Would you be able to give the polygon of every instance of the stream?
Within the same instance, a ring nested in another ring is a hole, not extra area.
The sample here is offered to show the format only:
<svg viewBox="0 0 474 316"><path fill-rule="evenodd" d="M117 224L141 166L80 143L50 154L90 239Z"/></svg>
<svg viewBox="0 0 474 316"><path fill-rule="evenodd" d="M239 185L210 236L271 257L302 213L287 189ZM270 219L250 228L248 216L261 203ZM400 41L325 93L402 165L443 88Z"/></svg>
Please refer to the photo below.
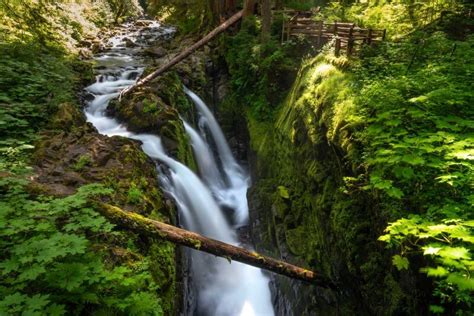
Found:
<svg viewBox="0 0 474 316"><path fill-rule="evenodd" d="M100 133L109 136L121 136L141 141L144 152L158 163L159 168L167 168L166 172L160 172L160 182L163 190L173 198L178 208L183 226L187 229L230 244L247 247L239 241L237 229L247 225L249 217L246 194L250 181L248 174L235 159L220 127L212 113L203 101L193 92L185 88L185 92L193 102L199 115L197 127L183 120L199 169L199 176L186 166L168 155L157 135L132 133L122 124L113 118L106 116L106 109L110 100L116 98L121 90L135 83L144 70L145 61L140 55L140 51L160 39L173 33L173 29L161 26L157 21L141 21L149 26L139 28L132 23L123 24L120 32L109 39L105 50L95 55L96 69L96 82L84 89L94 97L86 104L85 112L88 122L92 123ZM186 315L247 316L269 316L274 315L269 285L270 279L257 268L193 250L188 251L192 284L197 292L197 301L194 310L187 311ZM134 41L134 47L126 47L128 41Z"/></svg>

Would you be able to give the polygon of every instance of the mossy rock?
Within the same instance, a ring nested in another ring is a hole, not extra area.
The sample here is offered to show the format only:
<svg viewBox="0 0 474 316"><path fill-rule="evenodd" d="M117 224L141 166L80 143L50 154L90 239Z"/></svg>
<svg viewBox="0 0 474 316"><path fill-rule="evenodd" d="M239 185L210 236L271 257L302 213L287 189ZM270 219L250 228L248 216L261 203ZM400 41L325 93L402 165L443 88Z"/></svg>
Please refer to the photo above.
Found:
<svg viewBox="0 0 474 316"><path fill-rule="evenodd" d="M141 150L139 142L121 137L109 137L97 134L88 124L69 133L64 132L45 138L37 144L37 150L34 157L39 182L55 185L57 190L62 185L60 192L71 194L77 187L89 183L103 183L107 186L113 188L115 193L113 200L116 204L123 205L127 209L147 215L153 210L157 210L164 215L164 218L172 218L173 214L163 201L163 194L157 191L158 186L155 164ZM130 188L134 188L142 194L138 199L130 200Z"/></svg>
<svg viewBox="0 0 474 316"><path fill-rule="evenodd" d="M125 96L122 100L115 100L111 102L108 108L108 114L117 118L126 124L131 131L138 133L151 133L160 136L164 146L170 155L189 166L191 169L196 170L196 165L188 137L186 133L181 119L179 114L184 114L191 110L191 104L184 92L183 85L175 73L167 73L146 87L141 87L129 95Z"/></svg>
<svg viewBox="0 0 474 316"><path fill-rule="evenodd" d="M52 129L65 130L69 130L74 127L83 126L86 122L84 115L78 106L69 102L66 102L59 105L56 112L52 117L49 126Z"/></svg>

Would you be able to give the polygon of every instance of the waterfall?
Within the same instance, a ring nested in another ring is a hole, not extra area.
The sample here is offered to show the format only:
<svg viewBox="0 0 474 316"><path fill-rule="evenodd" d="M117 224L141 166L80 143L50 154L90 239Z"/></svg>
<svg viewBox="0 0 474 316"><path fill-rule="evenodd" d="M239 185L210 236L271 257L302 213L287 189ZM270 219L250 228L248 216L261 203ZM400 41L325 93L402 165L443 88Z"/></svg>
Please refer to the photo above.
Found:
<svg viewBox="0 0 474 316"><path fill-rule="evenodd" d="M218 150L219 156L223 163L227 168L225 171L227 175L232 171L241 171L239 166L235 160L230 149L223 133L218 123L212 113L208 108L204 102L193 92L186 88L184 88L187 95L192 99L198 110L201 115L201 121L205 125L210 129L213 140L214 140ZM232 181L233 179L230 175L228 180Z"/></svg>
<svg viewBox="0 0 474 316"><path fill-rule="evenodd" d="M248 210L246 196L249 181L247 175L235 160L217 121L201 99L187 89L187 94L192 98L206 123L217 150L217 156L212 149L212 145L201 130L200 134L188 124L184 123L187 132L191 140L202 180L186 166L167 155L159 137L151 134L134 134L116 120L105 115L105 111L111 99L117 97L121 89L135 82L129 79L132 74L141 74L144 70L134 49L125 49L122 37L111 38L112 47L109 51L96 57L96 62L108 69L113 70L113 75L101 73L97 77L97 82L85 89L95 97L86 106L85 113L88 121L92 123L101 134L112 136L116 135L138 140L142 143L141 149L148 155L170 171L160 174L160 182L163 188L175 201L183 220L184 226L188 229L230 244L240 245L235 228L244 224L248 219ZM234 316L269 316L274 315L269 287L269 280L260 269L196 251L190 250L192 264L191 269L193 280L198 291L197 315ZM232 223L228 219L229 215L224 213L222 205L235 210ZM138 37L128 36L140 44ZM130 65L131 59L135 65Z"/></svg>
<svg viewBox="0 0 474 316"><path fill-rule="evenodd" d="M211 150L207 144L204 140L187 122L183 121L186 131L190 138L193 150L199 169L201 175L204 180L209 187L212 188L211 191L216 192L225 188L225 182L220 171L217 163Z"/></svg>
<svg viewBox="0 0 474 316"><path fill-rule="evenodd" d="M216 119L201 98L185 87L185 92L193 101L200 114L199 122L210 131L210 137L207 137L205 128L200 129L201 133L201 137L209 142L212 140L216 146L220 164L225 176L221 179L227 183L226 187L211 186L214 195L221 206L234 211L233 217L234 221L234 226L237 228L248 224L248 203L246 195L249 185L249 177L241 167L235 160L223 133ZM188 127L187 131L190 136L196 156L198 156L206 149L202 146L210 146L195 138L197 133Z"/></svg>

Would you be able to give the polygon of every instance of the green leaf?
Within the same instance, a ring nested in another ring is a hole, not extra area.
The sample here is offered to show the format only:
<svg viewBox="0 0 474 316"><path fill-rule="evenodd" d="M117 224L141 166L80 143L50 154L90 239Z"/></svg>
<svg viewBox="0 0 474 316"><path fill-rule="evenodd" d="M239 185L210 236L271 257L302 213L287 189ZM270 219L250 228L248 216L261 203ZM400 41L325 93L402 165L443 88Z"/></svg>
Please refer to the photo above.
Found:
<svg viewBox="0 0 474 316"><path fill-rule="evenodd" d="M45 295L37 294L32 297L27 299L26 302L26 307L27 311L33 312L38 311L43 311L46 305L48 305L49 301L49 295Z"/></svg>
<svg viewBox="0 0 474 316"><path fill-rule="evenodd" d="M28 298L28 296L20 293L18 292L15 293L10 295L5 296L0 302L0 306L8 307L10 306L23 304Z"/></svg>
<svg viewBox="0 0 474 316"><path fill-rule="evenodd" d="M392 258L392 262L396 267L399 271L406 269L408 269L409 265L409 262L407 258L399 255L394 255Z"/></svg>
<svg viewBox="0 0 474 316"><path fill-rule="evenodd" d="M46 309L46 313L51 316L59 316L66 315L66 309L64 305L52 304Z"/></svg>
<svg viewBox="0 0 474 316"><path fill-rule="evenodd" d="M286 187L282 186L278 186L278 191L280 196L285 199L289 199L290 197L289 193Z"/></svg>
<svg viewBox="0 0 474 316"><path fill-rule="evenodd" d="M406 155L403 157L403 161L409 164L414 165L422 165L426 162L425 161L422 157L415 155Z"/></svg>
<svg viewBox="0 0 474 316"><path fill-rule="evenodd" d="M430 305L429 307L431 312L435 314L443 314L445 309L441 306L435 305Z"/></svg>
<svg viewBox="0 0 474 316"><path fill-rule="evenodd" d="M88 269L87 266L81 263L60 263L62 264L57 264L51 276L60 280L61 280L58 284L58 286L67 290L67 291L71 291L76 289L80 287L82 283L87 280L87 273Z"/></svg>
<svg viewBox="0 0 474 316"><path fill-rule="evenodd" d="M396 166L393 170L394 173L397 178L402 179L409 179L413 178L415 174L412 168L410 167L404 167Z"/></svg>
<svg viewBox="0 0 474 316"><path fill-rule="evenodd" d="M25 269L24 269L20 275L18 276L18 280L22 282L35 280L41 275L45 273L46 271L45 267L40 265L35 264Z"/></svg>
<svg viewBox="0 0 474 316"><path fill-rule="evenodd" d="M440 247L433 247L429 246L427 247L423 247L424 253L422 254L427 255L434 255L438 253L441 249Z"/></svg>
<svg viewBox="0 0 474 316"><path fill-rule="evenodd" d="M474 289L474 279L458 274L452 273L454 274L450 274L447 278L447 281L452 283L458 286L460 289L465 290L473 291Z"/></svg>
<svg viewBox="0 0 474 316"><path fill-rule="evenodd" d="M441 266L437 266L436 268L430 268L432 267L427 268L423 268L421 271L426 273L428 276L433 277L442 277L446 276L449 272L448 270Z"/></svg>
<svg viewBox="0 0 474 316"><path fill-rule="evenodd" d="M445 257L449 259L470 259L469 250L463 247L444 247L439 251L439 255Z"/></svg>
<svg viewBox="0 0 474 316"><path fill-rule="evenodd" d="M403 197L404 195L404 193L399 189L395 187L391 187L387 190L386 190L388 195L391 197L399 199Z"/></svg>

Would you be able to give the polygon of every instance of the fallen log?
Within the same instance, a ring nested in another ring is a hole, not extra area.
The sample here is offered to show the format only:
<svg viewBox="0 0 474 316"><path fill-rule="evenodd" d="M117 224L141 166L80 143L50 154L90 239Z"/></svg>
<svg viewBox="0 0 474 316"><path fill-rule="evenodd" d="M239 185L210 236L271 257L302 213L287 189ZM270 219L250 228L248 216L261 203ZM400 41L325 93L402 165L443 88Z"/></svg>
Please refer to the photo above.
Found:
<svg viewBox="0 0 474 316"><path fill-rule="evenodd" d="M242 18L244 14L244 10L242 10L237 13L221 24L213 30L200 40L180 53L174 57L167 63L143 78L139 80L133 85L123 90L120 94L119 99L135 90L135 89L148 83L190 55L195 51L204 45L212 39L238 21Z"/></svg>
<svg viewBox="0 0 474 316"><path fill-rule="evenodd" d="M233 260L256 267L277 273L288 277L305 281L324 287L335 287L328 279L317 273L285 262L268 257L249 250L206 237L196 233L157 221L149 219L136 213L125 211L117 207L107 204L99 203L95 205L99 212L116 224L124 226L135 231L140 234L161 238L170 242L225 258L229 260Z"/></svg>

